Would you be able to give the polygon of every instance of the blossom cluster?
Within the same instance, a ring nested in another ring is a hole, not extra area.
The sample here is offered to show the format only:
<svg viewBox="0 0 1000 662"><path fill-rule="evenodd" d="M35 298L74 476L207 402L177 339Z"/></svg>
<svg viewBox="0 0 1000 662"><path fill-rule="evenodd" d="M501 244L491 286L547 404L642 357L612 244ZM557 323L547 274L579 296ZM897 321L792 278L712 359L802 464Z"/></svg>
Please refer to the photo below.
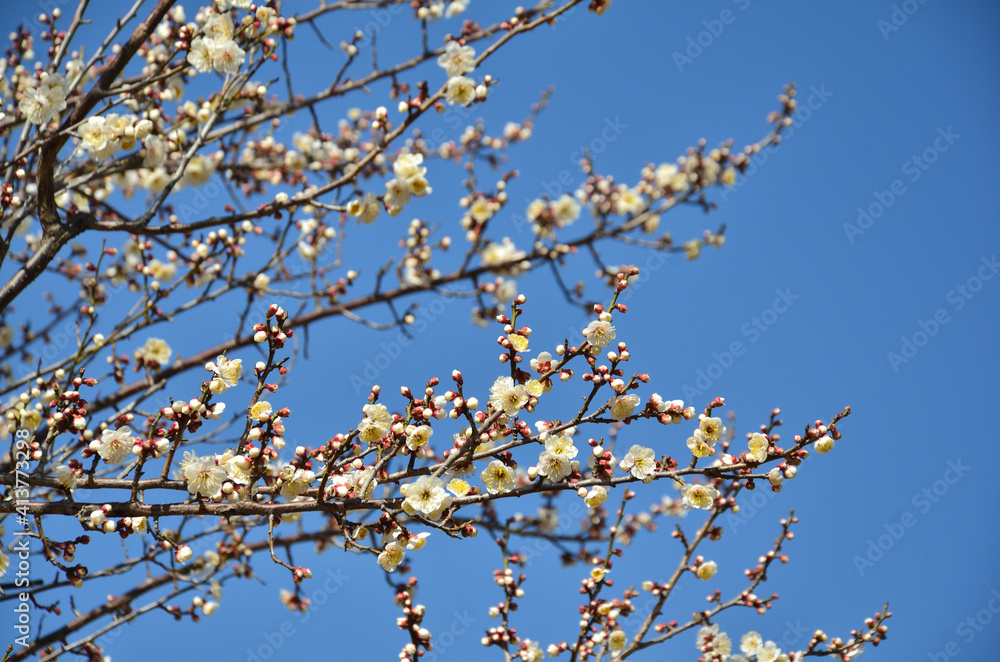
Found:
<svg viewBox="0 0 1000 662"><path fill-rule="evenodd" d="M234 39L234 26L231 16L227 13L214 13L209 15L201 29L199 35L192 40L186 60L199 72L204 73L214 70L219 73L230 75L237 73L245 61L246 54Z"/></svg>
<svg viewBox="0 0 1000 662"><path fill-rule="evenodd" d="M121 150L129 151L135 147L138 141L147 140L154 125L149 119L139 119L134 115L120 115L112 113L105 116L92 116L78 129L82 139L82 145L96 159L100 160L109 158ZM162 151L160 138L153 137L146 146L147 156L154 151ZM159 156L155 158L163 162Z"/></svg>

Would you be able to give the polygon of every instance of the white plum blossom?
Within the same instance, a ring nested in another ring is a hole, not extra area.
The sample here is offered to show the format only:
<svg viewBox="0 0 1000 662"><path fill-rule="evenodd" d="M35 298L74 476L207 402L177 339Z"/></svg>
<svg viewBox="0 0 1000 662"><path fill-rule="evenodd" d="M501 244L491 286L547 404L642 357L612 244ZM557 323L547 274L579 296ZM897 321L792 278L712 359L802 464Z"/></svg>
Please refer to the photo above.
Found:
<svg viewBox="0 0 1000 662"><path fill-rule="evenodd" d="M200 34L192 40L186 59L198 72L205 73L214 70L220 73L229 75L237 73L246 59L246 53L234 40L234 26L228 13L213 13L208 16Z"/></svg>
<svg viewBox="0 0 1000 662"><path fill-rule="evenodd" d="M387 544L383 551L379 554L377 560L379 564L386 572L393 572L403 560L405 553L405 547L394 541Z"/></svg>
<svg viewBox="0 0 1000 662"><path fill-rule="evenodd" d="M189 493L207 497L211 497L219 492L223 483L227 477L226 469L218 464L214 455L197 458L193 461L188 462L184 470L184 475Z"/></svg>
<svg viewBox="0 0 1000 662"><path fill-rule="evenodd" d="M25 116L29 123L36 124L44 124L57 117L60 112L66 108L66 101L67 89L65 80L62 75L58 74L43 73L39 86L27 89L23 97L19 103L18 108Z"/></svg>
<svg viewBox="0 0 1000 662"><path fill-rule="evenodd" d="M495 409L504 411L507 415L512 416L517 414L518 410L526 404L529 398L529 394L525 386L516 384L512 377L498 377L492 386L490 392L490 402Z"/></svg>
<svg viewBox="0 0 1000 662"><path fill-rule="evenodd" d="M427 425L420 425L407 434L406 445L410 450L415 451L420 449L427 445L429 439L432 435L433 431L431 427Z"/></svg>
<svg viewBox="0 0 1000 662"><path fill-rule="evenodd" d="M613 399L610 404L609 410L611 417L618 421L623 420L628 417L639 403L641 398L633 394L619 396Z"/></svg>
<svg viewBox="0 0 1000 662"><path fill-rule="evenodd" d="M301 494L308 490L310 484L315 478L314 472L293 467L292 465L285 465L280 471L281 484L280 495L290 501Z"/></svg>
<svg viewBox="0 0 1000 662"><path fill-rule="evenodd" d="M242 374L243 369L241 359L236 359L230 360L223 355L219 355L214 363L210 362L206 364L206 368L212 371L217 376L210 381L209 386L210 390L216 394L223 392L230 388L236 386Z"/></svg>
<svg viewBox="0 0 1000 662"><path fill-rule="evenodd" d="M493 460L481 473L481 479L486 486L489 493L494 494L507 491L514 487L516 481L516 477L513 470L502 462L498 460Z"/></svg>
<svg viewBox="0 0 1000 662"><path fill-rule="evenodd" d="M151 337L146 340L143 346L134 352L134 356L141 361L154 363L162 367L168 363L172 353L170 346L163 340L158 338Z"/></svg>
<svg viewBox="0 0 1000 662"><path fill-rule="evenodd" d="M591 488L586 494L584 498L585 502L588 507L595 508L599 506L605 502L607 498L607 491L605 487L599 485Z"/></svg>
<svg viewBox="0 0 1000 662"><path fill-rule="evenodd" d="M358 426L358 430L362 441L369 443L376 441L383 436L388 433L392 420L385 406L380 404L371 404L364 407L365 417Z"/></svg>
<svg viewBox="0 0 1000 662"><path fill-rule="evenodd" d="M93 451L96 444L96 453L109 464L121 464L131 451L134 442L131 429L127 427L122 427L115 430L105 429L102 433L101 441L92 441L90 446Z"/></svg>
<svg viewBox="0 0 1000 662"><path fill-rule="evenodd" d="M77 478L75 473L68 466L62 465L57 465L54 470L57 482L66 490L70 492L73 492L77 485Z"/></svg>
<svg viewBox="0 0 1000 662"><path fill-rule="evenodd" d="M632 445L629 451L622 460L619 465L622 470L628 472L634 477L640 480L644 480L655 472L656 467L656 463L653 450L639 445Z"/></svg>
<svg viewBox="0 0 1000 662"><path fill-rule="evenodd" d="M595 347L600 348L607 347L616 336L615 327L611 325L611 319L609 314L605 313L601 315L601 319L590 322L583 331L588 343Z"/></svg>
<svg viewBox="0 0 1000 662"><path fill-rule="evenodd" d="M681 489L683 497L682 503L685 509L702 509L707 510L711 509L715 499L719 494L717 490L713 487L699 484L684 484Z"/></svg>
<svg viewBox="0 0 1000 662"><path fill-rule="evenodd" d="M437 60L438 65L445 69L446 73L449 77L461 76L472 71L475 66L475 51L472 47L459 44L460 42L452 40L446 44L445 51Z"/></svg>
<svg viewBox="0 0 1000 662"><path fill-rule="evenodd" d="M475 81L467 77L461 76L456 76L449 79L446 90L446 100L449 105L469 106L476 97L476 88Z"/></svg>
<svg viewBox="0 0 1000 662"><path fill-rule="evenodd" d="M569 459L564 455L545 450L541 452L538 461L537 470L539 475L547 477L551 481L555 482L565 479L572 471L572 467Z"/></svg>
<svg viewBox="0 0 1000 662"><path fill-rule="evenodd" d="M431 519L439 519L444 509L451 505L452 497L445 491L442 481L438 478L424 475L414 482L400 486L400 492L405 498L403 505L404 511L411 515L418 512L427 516Z"/></svg>

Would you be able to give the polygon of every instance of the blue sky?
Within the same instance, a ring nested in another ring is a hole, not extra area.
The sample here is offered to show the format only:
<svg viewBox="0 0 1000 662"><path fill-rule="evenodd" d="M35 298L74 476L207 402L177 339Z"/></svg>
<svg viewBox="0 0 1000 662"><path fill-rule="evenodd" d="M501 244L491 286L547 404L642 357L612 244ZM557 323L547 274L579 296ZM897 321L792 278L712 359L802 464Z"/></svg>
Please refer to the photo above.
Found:
<svg viewBox="0 0 1000 662"><path fill-rule="evenodd" d="M769 616L729 612L720 625L735 638L750 628L792 650L804 647L815 628L841 637L888 601L893 612L888 641L864 659L992 660L1000 640L1000 571L995 565L999 500L980 461L994 434L984 429L997 397L1000 230L988 188L997 136L999 6L984 2L846 2L826 4L745 0L673 3L618 0L600 19L580 8L556 26L519 39L480 67L501 80L480 113L494 129L522 117L543 88L556 86L549 108L537 119L533 140L510 151L510 165L521 172L508 191L514 201L573 188L584 179L575 164L582 146L591 147L599 171L634 184L643 165L673 160L702 137L712 145L732 136L739 147L763 137L783 84L797 82L801 111L794 130L740 186L713 195L720 207L709 219L693 207L664 216L663 227L683 239L726 222L726 245L691 262L678 255L661 262L630 296L628 314L615 319L619 338L629 341L633 367L654 378L640 394L682 398L700 408L715 395L725 396L742 435L780 406L788 437L816 418L827 420L848 404L854 409L833 452L807 461L779 496L757 491L722 540L701 551L721 566L711 585L690 578L679 588L673 618L684 621L714 587L730 595L779 531L777 521L793 507L800 521L787 548L792 563L775 569L761 592L781 593ZM221 608L207 622L175 625L159 614L148 616L106 646L114 660L182 642L198 659L251 660L277 646L277 660L317 651L387 660L405 643L380 570L373 561L331 552L314 560L304 553L317 578L306 590L330 597L307 621L286 611L276 598L288 577L256 562L268 585L228 583ZM431 659L479 658L487 607L502 599L490 575L501 557L487 536L458 544L434 535L425 551L412 554L429 626L441 643ZM322 439L356 424L363 398L352 386L395 339L340 320L311 332L310 354L286 392L301 410L330 413L295 418L288 445ZM427 331L376 377L388 394L460 368L484 395L499 371L495 329L471 327L468 302L423 299ZM546 643L574 636L581 567L560 570L557 555L535 550L523 608L514 616L520 635ZM554 292L548 271L520 280L534 350L550 348L588 321ZM670 575L678 550L664 528L639 538L616 565L617 587ZM434 162L428 176L436 192L411 211L455 228L461 170ZM641 443L683 457L685 435L652 425L623 430L620 443ZM410 22L398 16L382 30L380 58L409 55L419 46ZM293 47L293 57L331 63L314 72L317 86L343 55L321 49L305 30ZM634 660L696 659L693 634ZM516 203L492 230L527 245L529 232L512 217L526 206ZM501 16L513 3L472 0L469 16L485 23ZM595 298L609 298L582 260L569 268ZM374 263L375 229L347 228ZM349 105L394 106L380 86ZM656 502L663 487L640 491L639 504ZM610 251L609 255L640 263L643 251ZM335 44L347 34L328 24L326 37ZM441 71L430 64L420 71L437 81ZM359 29L375 16L355 12ZM440 23L431 30L432 45L445 31ZM329 106L330 117L342 117L345 108Z"/></svg>

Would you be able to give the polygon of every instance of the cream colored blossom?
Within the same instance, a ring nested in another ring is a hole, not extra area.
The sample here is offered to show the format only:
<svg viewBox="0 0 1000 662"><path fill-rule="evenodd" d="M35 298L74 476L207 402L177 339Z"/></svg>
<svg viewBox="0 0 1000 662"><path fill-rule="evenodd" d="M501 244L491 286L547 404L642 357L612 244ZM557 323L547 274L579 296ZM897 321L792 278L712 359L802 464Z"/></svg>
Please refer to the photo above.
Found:
<svg viewBox="0 0 1000 662"><path fill-rule="evenodd" d="M231 40L216 43L212 51L212 66L217 72L229 75L237 74L245 60L246 54L235 41Z"/></svg>
<svg viewBox="0 0 1000 662"><path fill-rule="evenodd" d="M545 441L545 450L566 457L569 461L577 456L578 450L573 443L572 438L568 436L557 435L557 436L548 437Z"/></svg>
<svg viewBox="0 0 1000 662"><path fill-rule="evenodd" d="M520 385L516 385L511 377L499 377L494 383L491 388L490 402L496 410L502 410L507 414L511 416L516 415L519 409L527 403L529 396L524 386Z"/></svg>
<svg viewBox="0 0 1000 662"><path fill-rule="evenodd" d="M480 477L490 494L494 494L507 491L514 487L516 481L514 471L499 460L494 460L482 471Z"/></svg>
<svg viewBox="0 0 1000 662"><path fill-rule="evenodd" d="M281 484L280 494L284 498L290 501L308 490L310 484L315 478L314 472L294 467L290 465L285 465L280 472Z"/></svg>
<svg viewBox="0 0 1000 662"><path fill-rule="evenodd" d="M622 395L613 399L609 408L609 412L612 418L616 420L623 420L629 416L640 402L640 398L633 394L628 395Z"/></svg>
<svg viewBox="0 0 1000 662"><path fill-rule="evenodd" d="M707 561L698 566L696 573L698 578L706 581L712 578L717 573L717 563L714 561Z"/></svg>
<svg viewBox="0 0 1000 662"><path fill-rule="evenodd" d="M66 490L72 493L77 485L77 477L74 471L67 466L61 464L56 466L54 470L57 482Z"/></svg>
<svg viewBox="0 0 1000 662"><path fill-rule="evenodd" d="M400 486L400 492L405 498L403 505L404 511L411 515L419 512L433 519L439 519L444 509L451 505L452 497L446 493L441 479L426 475L421 477L414 482Z"/></svg>
<svg viewBox="0 0 1000 662"><path fill-rule="evenodd" d="M383 551L378 556L378 564L387 572L393 572L403 560L405 553L405 547L394 541L387 544Z"/></svg>
<svg viewBox="0 0 1000 662"><path fill-rule="evenodd" d="M268 401L260 400L253 404L250 411L251 420L259 421L266 417L270 417L273 410L272 406Z"/></svg>
<svg viewBox="0 0 1000 662"><path fill-rule="evenodd" d="M688 509L701 509L708 510L712 508L714 501L718 496L718 492L714 487L698 484L686 484L681 487L681 492L683 497L682 505Z"/></svg>
<svg viewBox="0 0 1000 662"><path fill-rule="evenodd" d="M573 223L579 216L581 207L574 197L567 194L564 194L551 203L557 227L562 227Z"/></svg>
<svg viewBox="0 0 1000 662"><path fill-rule="evenodd" d="M471 488L470 484L461 478L454 478L447 484L447 489L456 496L463 496L467 494Z"/></svg>
<svg viewBox="0 0 1000 662"><path fill-rule="evenodd" d="M223 483L227 477L227 473L224 467L218 465L214 456L204 456L193 462L188 463L184 471L184 477L187 482L187 488L190 494L211 497L219 492Z"/></svg>
<svg viewBox="0 0 1000 662"><path fill-rule="evenodd" d="M607 491L605 487L599 485L593 487L589 490L584 498L585 502L588 507L595 508L599 506L605 502L607 498Z"/></svg>
<svg viewBox="0 0 1000 662"><path fill-rule="evenodd" d="M448 104L455 105L468 106L476 97L476 88L475 81L467 77L461 76L456 76L449 79L446 91L446 100Z"/></svg>
<svg viewBox="0 0 1000 662"><path fill-rule="evenodd" d="M508 340L515 351L520 352L526 352L529 344L529 339L521 334L512 333L508 336Z"/></svg>
<svg viewBox="0 0 1000 662"><path fill-rule="evenodd" d="M740 645L740 650L747 655L756 655L763 646L763 640L760 634L755 631L749 631L741 638Z"/></svg>
<svg viewBox="0 0 1000 662"><path fill-rule="evenodd" d="M396 177L401 180L406 182L425 177L427 171L426 167L422 167L423 158L423 154L403 152L399 155L393 163L393 171Z"/></svg>
<svg viewBox="0 0 1000 662"><path fill-rule="evenodd" d="M168 344L162 339L150 337L146 341L143 346L135 351L136 358L143 361L155 363L162 367L168 363L173 351Z"/></svg>
<svg viewBox="0 0 1000 662"><path fill-rule="evenodd" d="M602 348L607 346L616 338L615 327L610 324L610 315L608 320L597 320L590 322L583 332L588 342L595 347Z"/></svg>
<svg viewBox="0 0 1000 662"><path fill-rule="evenodd" d="M814 448L818 454L823 454L829 451L834 447L835 443L833 439L829 436L825 435L814 443Z"/></svg>
<svg viewBox="0 0 1000 662"><path fill-rule="evenodd" d="M109 464L118 464L124 461L131 451L134 442L131 429L127 427L122 427L115 430L106 429L102 432L102 436L100 442L95 441L91 443L91 447L97 444L97 454Z"/></svg>
<svg viewBox="0 0 1000 662"><path fill-rule="evenodd" d="M464 46L453 40L448 42L445 47L445 51L437 60L438 65L445 69L447 75L450 77L460 76L472 71L475 67L475 50L469 46Z"/></svg>
<svg viewBox="0 0 1000 662"><path fill-rule="evenodd" d="M420 425L413 429L407 436L406 441L406 445L410 450L415 451L425 447L433 433L432 427L426 425Z"/></svg>
<svg viewBox="0 0 1000 662"><path fill-rule="evenodd" d="M758 462L765 462L768 456L768 441L764 434L758 433L754 433L748 441L748 446L751 456Z"/></svg>
<svg viewBox="0 0 1000 662"><path fill-rule="evenodd" d="M713 442L717 441L726 434L727 430L720 417L706 417L701 419L699 426L707 442Z"/></svg>
<svg viewBox="0 0 1000 662"><path fill-rule="evenodd" d="M632 445L629 451L618 465L621 469L628 472L634 477L642 481L654 473L656 468L656 463L653 450L639 445Z"/></svg>
<svg viewBox="0 0 1000 662"><path fill-rule="evenodd" d="M695 457L707 457L715 454L714 441L710 443L706 440L702 431L697 428L692 436L687 439L687 446Z"/></svg>
<svg viewBox="0 0 1000 662"><path fill-rule="evenodd" d="M385 406L380 404L371 404L365 406L365 417L358 426L360 437L364 442L373 443L383 436L388 433L392 420Z"/></svg>
<svg viewBox="0 0 1000 662"><path fill-rule="evenodd" d="M210 362L206 367L210 369L215 373L216 377L211 380L209 387L212 392L217 394L225 391L237 385L242 374L243 369L241 359L230 360L223 355L219 355L214 363Z"/></svg>
<svg viewBox="0 0 1000 662"><path fill-rule="evenodd" d="M197 37L191 42L186 59L198 72L205 73L213 70L213 59L214 41L201 37Z"/></svg>
<svg viewBox="0 0 1000 662"><path fill-rule="evenodd" d="M541 452L538 460L537 469L539 475L544 476L554 482L560 481L567 477L572 471L572 467L569 460L566 456L546 450Z"/></svg>

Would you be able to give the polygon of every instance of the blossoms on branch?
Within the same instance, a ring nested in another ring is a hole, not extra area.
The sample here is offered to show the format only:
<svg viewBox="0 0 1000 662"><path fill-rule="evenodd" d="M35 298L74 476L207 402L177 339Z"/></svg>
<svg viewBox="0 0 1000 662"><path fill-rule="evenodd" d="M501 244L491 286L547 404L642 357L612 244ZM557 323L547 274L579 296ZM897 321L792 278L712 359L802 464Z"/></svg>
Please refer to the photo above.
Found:
<svg viewBox="0 0 1000 662"><path fill-rule="evenodd" d="M406 551L405 547L394 541L387 544L382 552L378 555L377 560L380 566L387 572L393 572L403 560Z"/></svg>
<svg viewBox="0 0 1000 662"><path fill-rule="evenodd" d="M713 443L725 436L727 429L720 418L716 417L703 417L699 423L699 429L703 434L706 441Z"/></svg>
<svg viewBox="0 0 1000 662"><path fill-rule="evenodd" d="M361 199L355 199L348 203L346 210L349 215L358 219L358 223L372 224L378 216L383 207L374 194L370 192Z"/></svg>
<svg viewBox="0 0 1000 662"><path fill-rule="evenodd" d="M450 77L456 77L471 72L475 67L475 50L470 46L462 45L457 41L449 41L445 47L445 51L437 60L438 65L445 69L446 74Z"/></svg>
<svg viewBox="0 0 1000 662"><path fill-rule="evenodd" d="M66 108L66 101L67 91L66 82L62 75L58 74L42 73L38 86L28 88L18 105L20 111L30 124L45 124L58 116L60 112Z"/></svg>
<svg viewBox="0 0 1000 662"><path fill-rule="evenodd" d="M822 454L830 451L834 447L835 443L833 439L829 435L825 435L815 442L814 447L817 453Z"/></svg>
<svg viewBox="0 0 1000 662"><path fill-rule="evenodd" d="M402 508L409 514L421 513L431 519L439 519L445 509L451 505L452 498L445 490L441 479L430 476L422 476L414 482L402 485L399 490L405 498Z"/></svg>
<svg viewBox="0 0 1000 662"><path fill-rule="evenodd" d="M590 322L583 332L587 342L595 348L602 348L607 346L616 338L615 327L611 325L611 315L605 312L601 314L598 320Z"/></svg>
<svg viewBox="0 0 1000 662"><path fill-rule="evenodd" d="M198 458L188 462L184 470L184 477L187 483L187 490L193 495L199 495L210 498L216 497L220 493L223 482L227 479L227 472L225 468L217 463L216 457L212 455Z"/></svg>
<svg viewBox="0 0 1000 662"><path fill-rule="evenodd" d="M758 432L753 434L748 441L748 447L751 457L759 463L766 461L768 454L768 449L769 443L766 436Z"/></svg>
<svg viewBox="0 0 1000 662"><path fill-rule="evenodd" d="M215 362L208 362L205 367L216 375L209 383L209 388L213 393L218 394L236 386L242 374L243 369L241 359L230 360L223 355L219 355Z"/></svg>
<svg viewBox="0 0 1000 662"><path fill-rule="evenodd" d="M105 116L91 116L79 129L82 147L88 151L95 160L104 160L114 155L120 150L128 151L135 148L139 141L160 140L149 134L154 124L148 119L140 119L133 115L121 115L111 113Z"/></svg>
<svg viewBox="0 0 1000 662"><path fill-rule="evenodd" d="M152 337L147 339L143 346L135 350L134 355L135 359L141 364L154 367L163 367L168 363L172 354L172 350L168 344L162 339Z"/></svg>
<svg viewBox="0 0 1000 662"><path fill-rule="evenodd" d="M714 440L708 440L701 429L696 429L691 437L687 438L687 446L695 457L707 457L715 454Z"/></svg>
<svg viewBox="0 0 1000 662"><path fill-rule="evenodd" d="M107 464L119 464L124 461L131 451L134 444L131 428L122 427L115 430L108 429L104 430L100 441L95 440L90 443L90 449L96 452Z"/></svg>
<svg viewBox="0 0 1000 662"><path fill-rule="evenodd" d="M186 59L198 72L205 73L214 70L219 73L230 75L238 73L245 60L246 54L234 40L234 28L229 13L214 13L209 15L202 29L201 35L192 40Z"/></svg>
<svg viewBox="0 0 1000 662"><path fill-rule="evenodd" d="M503 411L509 416L514 416L528 402L529 396L528 390L524 385L516 384L512 377L499 377L494 383L490 390L490 402L494 409Z"/></svg>
<svg viewBox="0 0 1000 662"><path fill-rule="evenodd" d="M587 506L591 508L596 508L605 502L607 498L607 490L604 486L598 485L588 490L581 488L581 490L585 490L584 500Z"/></svg>
<svg viewBox="0 0 1000 662"><path fill-rule="evenodd" d="M446 90L445 98L448 104L453 105L468 106L476 99L477 93L475 81L470 78L462 76L456 76L449 79Z"/></svg>
<svg viewBox="0 0 1000 662"><path fill-rule="evenodd" d="M308 490L310 484L315 478L314 472L298 468L291 465L286 465L280 469L279 478L281 486L280 491L281 496L290 501Z"/></svg>
<svg viewBox="0 0 1000 662"><path fill-rule="evenodd" d="M683 496L682 505L687 509L699 509L708 510L712 508L715 499L719 496L719 492L714 487L698 484L684 484L681 488L681 492Z"/></svg>
<svg viewBox="0 0 1000 662"><path fill-rule="evenodd" d="M630 416L633 411L640 402L640 398L633 394L628 395L622 395L614 398L610 403L609 412L613 419L621 421Z"/></svg>
<svg viewBox="0 0 1000 662"><path fill-rule="evenodd" d="M416 451L425 447L433 433L432 428L426 424L413 427L407 432L406 445L411 451Z"/></svg>
<svg viewBox="0 0 1000 662"><path fill-rule="evenodd" d="M380 404L369 404L364 407L365 416L358 427L361 440L368 443L373 443L388 433L392 420L386 407Z"/></svg>
<svg viewBox="0 0 1000 662"><path fill-rule="evenodd" d="M716 561L707 561L699 565L695 573L699 579L707 581L714 577L718 569Z"/></svg>
<svg viewBox="0 0 1000 662"><path fill-rule="evenodd" d="M653 450L639 445L632 445L629 451L621 461L618 466L623 470L631 474L635 479L644 480L652 476L656 469L656 463Z"/></svg>
<svg viewBox="0 0 1000 662"><path fill-rule="evenodd" d="M515 471L499 460L494 460L483 470L480 476L482 481L487 487L489 494L496 494L507 491L513 488L516 481Z"/></svg>
<svg viewBox="0 0 1000 662"><path fill-rule="evenodd" d="M537 474L547 478L551 481L556 482L561 481L572 473L573 469L569 458L564 455L548 450L541 451L538 461L537 468Z"/></svg>

